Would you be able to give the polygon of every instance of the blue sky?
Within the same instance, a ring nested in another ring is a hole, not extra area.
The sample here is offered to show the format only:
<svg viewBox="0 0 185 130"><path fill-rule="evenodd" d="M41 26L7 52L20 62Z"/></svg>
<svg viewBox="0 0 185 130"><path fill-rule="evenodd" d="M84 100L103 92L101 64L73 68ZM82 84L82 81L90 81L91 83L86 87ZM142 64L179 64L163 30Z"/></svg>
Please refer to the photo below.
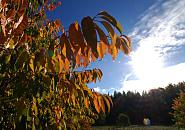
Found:
<svg viewBox="0 0 185 130"><path fill-rule="evenodd" d="M83 17L88 15L91 16L95 16L99 12L103 10L107 11L117 19L122 25L124 29L125 34L131 37L133 43L133 49L132 53L128 57L120 53L116 60L112 62L112 58L110 56L106 56L102 61L96 62L91 64L88 68L100 68L103 72L103 77L102 81L95 84L89 84L89 86L97 91L104 93L116 91L128 91L128 90L141 92L144 90L148 91L150 89L160 87L164 87L170 83L177 83L184 80L185 70L185 7L185 0L113 0L66 0L62 0L62 6L51 12L49 17L54 18L59 18L64 26L67 28L72 22L78 21L80 22Z"/></svg>

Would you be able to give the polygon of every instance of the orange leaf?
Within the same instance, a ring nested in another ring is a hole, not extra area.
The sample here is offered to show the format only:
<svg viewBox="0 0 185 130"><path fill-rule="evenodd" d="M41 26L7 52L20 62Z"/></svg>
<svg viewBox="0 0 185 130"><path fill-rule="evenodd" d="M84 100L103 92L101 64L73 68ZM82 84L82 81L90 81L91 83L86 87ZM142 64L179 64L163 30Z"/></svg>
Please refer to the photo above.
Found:
<svg viewBox="0 0 185 130"><path fill-rule="evenodd" d="M108 49L108 51L112 56L112 57L114 61L117 56L118 52L118 51L115 45L113 44L111 44Z"/></svg>
<svg viewBox="0 0 185 130"><path fill-rule="evenodd" d="M107 100L106 96L103 96L104 100L106 103L108 110L109 113L110 111L110 103L108 99Z"/></svg>
<svg viewBox="0 0 185 130"><path fill-rule="evenodd" d="M69 71L70 65L70 63L68 59L66 57L64 67L66 71Z"/></svg>
<svg viewBox="0 0 185 130"><path fill-rule="evenodd" d="M58 55L59 63L59 73L61 73L63 69L64 64L63 60L62 60L60 55Z"/></svg>
<svg viewBox="0 0 185 130"><path fill-rule="evenodd" d="M101 109L103 112L104 114L105 112L105 106L104 101L101 95L99 95L98 98L99 105Z"/></svg>
<svg viewBox="0 0 185 130"><path fill-rule="evenodd" d="M59 29L61 27L61 23L59 19L56 19L54 23L57 29Z"/></svg>
<svg viewBox="0 0 185 130"><path fill-rule="evenodd" d="M6 17L3 12L1 15L1 22L2 30L4 34L5 37L6 35Z"/></svg>
<svg viewBox="0 0 185 130"><path fill-rule="evenodd" d="M84 52L85 46L86 46L84 40L83 35L80 28L79 24L76 22L72 24L71 24L69 28L69 38L72 45L76 52L78 52L79 48L81 48L81 51Z"/></svg>
<svg viewBox="0 0 185 130"><path fill-rule="evenodd" d="M7 21L10 22L14 19L16 13L15 9L10 9L8 12L7 17Z"/></svg>
<svg viewBox="0 0 185 130"><path fill-rule="evenodd" d="M105 45L109 46L109 43L107 37L101 28L96 24L95 25L96 29L99 35L100 41L101 43L102 41Z"/></svg>
<svg viewBox="0 0 185 130"><path fill-rule="evenodd" d="M112 100L110 96L106 95L107 98L113 107L113 103Z"/></svg>
<svg viewBox="0 0 185 130"><path fill-rule="evenodd" d="M6 0L2 0L1 2L2 8L5 8L6 4Z"/></svg>
<svg viewBox="0 0 185 130"><path fill-rule="evenodd" d="M83 34L85 38L85 40L86 40L89 47L90 47L93 54L96 58L98 58L97 45L97 37L95 28L94 23L92 18L88 16L88 17L83 18L81 24L82 24L82 28Z"/></svg>
<svg viewBox="0 0 185 130"><path fill-rule="evenodd" d="M101 40L97 47L97 49L100 59L104 59L103 58L107 51L107 45L103 42Z"/></svg>
<svg viewBox="0 0 185 130"><path fill-rule="evenodd" d="M80 62L81 58L80 54L77 53L76 58L76 65L79 66L81 62L81 60Z"/></svg>
<svg viewBox="0 0 185 130"><path fill-rule="evenodd" d="M20 18L20 23L17 23L17 25L14 25L14 27L15 29L14 29L14 33L15 35L21 35L23 33L24 29L27 27L27 24L28 24L28 18L26 16L23 17L23 15L21 16L21 18ZM17 27L18 24L18 27ZM23 19L22 19L23 18Z"/></svg>
<svg viewBox="0 0 185 130"><path fill-rule="evenodd" d="M74 59L74 55L72 49L71 50L71 45L66 34L67 33L63 33L60 40L61 40L61 44L60 42L61 46L61 48L63 55L67 58L68 58L69 61L73 59Z"/></svg>
<svg viewBox="0 0 185 130"><path fill-rule="evenodd" d="M100 107L98 103L97 95L94 94L94 99L93 97L94 100L93 101L95 108L98 113L100 112Z"/></svg>
<svg viewBox="0 0 185 130"><path fill-rule="evenodd" d="M115 33L114 30L111 25L107 22L105 21L101 21L101 22L106 29L109 33L109 34L112 39Z"/></svg>
<svg viewBox="0 0 185 130"><path fill-rule="evenodd" d="M87 97L86 97L84 101L85 105L88 110L89 107L89 101Z"/></svg>

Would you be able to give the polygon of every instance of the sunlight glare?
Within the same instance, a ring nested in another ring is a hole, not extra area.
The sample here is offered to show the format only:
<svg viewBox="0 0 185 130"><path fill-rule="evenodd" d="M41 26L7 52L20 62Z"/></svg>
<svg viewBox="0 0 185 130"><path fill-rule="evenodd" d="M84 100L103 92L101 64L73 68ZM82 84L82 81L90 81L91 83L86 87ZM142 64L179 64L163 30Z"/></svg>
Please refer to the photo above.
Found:
<svg viewBox="0 0 185 130"><path fill-rule="evenodd" d="M134 73L136 74L137 78L142 79L149 80L153 80L161 77L159 76L160 72L163 68L163 61L156 49L153 43L157 42L156 41L156 38L153 37L152 39L151 37L146 39L141 40L142 44L138 44L140 45L136 51L131 55L132 61L131 59L131 64L133 68Z"/></svg>

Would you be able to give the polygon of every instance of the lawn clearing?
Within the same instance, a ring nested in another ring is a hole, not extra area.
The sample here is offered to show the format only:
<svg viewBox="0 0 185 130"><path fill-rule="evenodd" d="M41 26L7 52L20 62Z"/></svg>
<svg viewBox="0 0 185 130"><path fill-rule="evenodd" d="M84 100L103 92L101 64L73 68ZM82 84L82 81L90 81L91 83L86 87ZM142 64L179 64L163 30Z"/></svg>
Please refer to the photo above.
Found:
<svg viewBox="0 0 185 130"><path fill-rule="evenodd" d="M92 130L185 130L185 128L182 128L178 129L177 127L173 127L161 126L133 126L125 127L111 126L94 126Z"/></svg>

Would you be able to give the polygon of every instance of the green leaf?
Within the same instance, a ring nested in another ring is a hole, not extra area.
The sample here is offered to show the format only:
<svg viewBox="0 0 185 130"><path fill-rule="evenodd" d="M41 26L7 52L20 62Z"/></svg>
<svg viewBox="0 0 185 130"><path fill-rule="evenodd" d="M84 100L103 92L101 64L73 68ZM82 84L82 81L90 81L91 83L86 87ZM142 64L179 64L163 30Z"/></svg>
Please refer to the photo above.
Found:
<svg viewBox="0 0 185 130"><path fill-rule="evenodd" d="M22 115L27 116L28 109L25 108L22 112Z"/></svg>
<svg viewBox="0 0 185 130"><path fill-rule="evenodd" d="M7 55L5 57L5 64L8 64L11 58L11 54Z"/></svg>
<svg viewBox="0 0 185 130"><path fill-rule="evenodd" d="M54 51L52 50L48 50L48 55L51 59L54 55Z"/></svg>
<svg viewBox="0 0 185 130"><path fill-rule="evenodd" d="M15 63L15 68L16 70L21 69L22 69L24 63L28 60L29 56L27 52L28 51L22 51L18 58L17 59Z"/></svg>
<svg viewBox="0 0 185 130"><path fill-rule="evenodd" d="M117 28L120 33L122 34L123 30L123 29L120 23L118 21L117 22L115 18L106 12L104 11L101 12L97 15L101 17L99 18L101 18L107 21L113 25L113 26Z"/></svg>
<svg viewBox="0 0 185 130"><path fill-rule="evenodd" d="M97 37L94 22L93 24L93 20L92 18L88 16L88 17L83 18L81 23L82 27L82 31L86 41L87 41L87 43L90 47L92 51L92 52L96 58L98 58L97 45Z"/></svg>

